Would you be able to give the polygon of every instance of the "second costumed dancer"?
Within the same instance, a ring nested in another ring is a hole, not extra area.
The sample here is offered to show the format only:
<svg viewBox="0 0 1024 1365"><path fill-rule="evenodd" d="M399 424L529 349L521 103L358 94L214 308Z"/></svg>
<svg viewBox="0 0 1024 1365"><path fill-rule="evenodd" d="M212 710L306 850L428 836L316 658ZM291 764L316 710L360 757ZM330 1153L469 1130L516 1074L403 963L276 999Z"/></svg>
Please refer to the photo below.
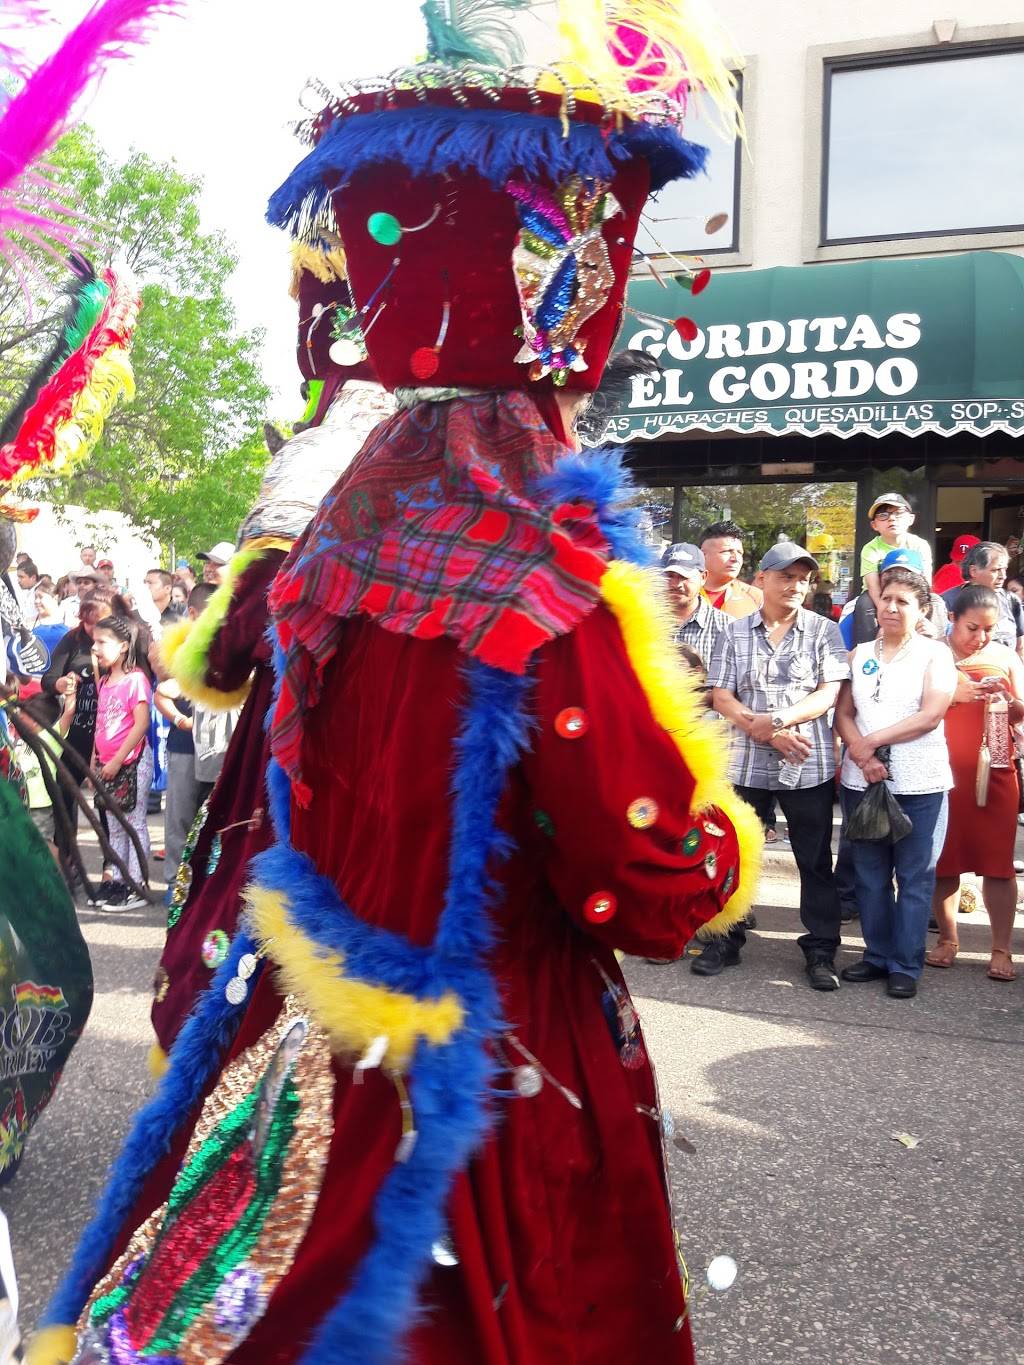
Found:
<svg viewBox="0 0 1024 1365"><path fill-rule="evenodd" d="M677 956L697 928L723 927L745 914L756 885L760 840L756 819L725 782L723 754L691 682L674 665L665 612L617 500L622 491L615 461L571 454L571 414L599 382L619 323L638 219L649 191L700 169L705 153L680 136L677 111L627 67L615 84L606 59L597 77L443 66L443 37L432 14L433 65L332 100L311 129L315 147L271 201L272 220L303 225L333 203L367 349L399 411L375 431L288 556L271 592L278 668L269 787L276 843L256 859L245 924L176 1044L156 1097L140 1114L48 1316L34 1360L352 1363L693 1361L668 1196L658 1092L615 952ZM722 87L726 70L707 62L689 78ZM685 34L661 45L666 71Z"/></svg>

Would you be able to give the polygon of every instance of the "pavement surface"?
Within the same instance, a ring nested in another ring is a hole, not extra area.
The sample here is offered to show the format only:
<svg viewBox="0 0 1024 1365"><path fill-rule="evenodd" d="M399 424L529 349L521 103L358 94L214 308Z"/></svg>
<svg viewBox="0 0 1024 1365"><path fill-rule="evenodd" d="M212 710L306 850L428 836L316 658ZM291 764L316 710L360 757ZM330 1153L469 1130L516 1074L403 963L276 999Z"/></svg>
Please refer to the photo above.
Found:
<svg viewBox="0 0 1024 1365"><path fill-rule="evenodd" d="M988 925L983 912L961 917L961 956L952 971L929 970L914 1001L891 1001L877 982L820 994L807 987L798 948L797 886L791 853L784 844L766 851L757 918L741 964L712 979L694 977L684 961L663 967L630 958L625 965L658 1070L663 1104L675 1117L676 1137L668 1143L676 1215L684 1253L696 1285L714 1255L730 1254L740 1270L728 1293L695 1293L691 1305L699 1365L889 1365L1024 1364L1021 1101L1024 1090L1024 978L1008 986L986 980ZM82 908L79 917L92 951L97 991L93 1014L53 1102L30 1137L23 1166L1 1200L11 1225L21 1287L23 1325L32 1326L86 1221L133 1113L148 1093L149 985L163 938L162 909L108 916ZM840 964L857 959L862 946L853 923L845 937Z"/></svg>

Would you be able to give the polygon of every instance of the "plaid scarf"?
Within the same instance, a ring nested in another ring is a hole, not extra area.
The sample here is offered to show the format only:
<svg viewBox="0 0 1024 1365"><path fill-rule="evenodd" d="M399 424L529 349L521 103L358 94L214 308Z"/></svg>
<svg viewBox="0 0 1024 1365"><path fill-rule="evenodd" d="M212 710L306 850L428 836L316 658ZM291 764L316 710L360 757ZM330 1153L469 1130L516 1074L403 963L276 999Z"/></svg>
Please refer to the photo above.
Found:
<svg viewBox="0 0 1024 1365"><path fill-rule="evenodd" d="M388 630L427 639L446 636L474 659L513 673L524 674L531 654L545 641L569 631L595 607L609 551L592 507L572 504L546 508L531 500L530 489L567 451L545 425L534 401L524 393L512 391L421 403L378 425L285 561L269 597L284 658L272 728L273 753L293 781L295 798L305 805L309 795L301 780L302 713L319 701L324 670L335 653L346 617L362 612Z"/></svg>

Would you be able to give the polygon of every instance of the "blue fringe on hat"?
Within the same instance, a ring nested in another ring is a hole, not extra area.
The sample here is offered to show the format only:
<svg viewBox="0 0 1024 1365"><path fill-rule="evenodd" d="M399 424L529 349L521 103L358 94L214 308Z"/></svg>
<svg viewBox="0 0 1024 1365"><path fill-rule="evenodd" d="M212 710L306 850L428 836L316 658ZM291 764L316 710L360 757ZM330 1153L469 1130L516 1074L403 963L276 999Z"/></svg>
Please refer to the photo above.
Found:
<svg viewBox="0 0 1024 1365"><path fill-rule="evenodd" d="M617 167L640 156L650 163L652 192L674 179L691 178L704 169L709 149L684 139L673 126L640 122L630 123L607 135L598 125L570 122L567 137L559 118L497 109L472 110L426 106L358 114L336 120L313 151L303 159L268 201L267 221L290 230L323 210L330 194L323 176L333 173L349 176L366 167L395 161L417 177L457 170L474 170L500 189L514 174L554 182L576 173L587 179L612 179Z"/></svg>

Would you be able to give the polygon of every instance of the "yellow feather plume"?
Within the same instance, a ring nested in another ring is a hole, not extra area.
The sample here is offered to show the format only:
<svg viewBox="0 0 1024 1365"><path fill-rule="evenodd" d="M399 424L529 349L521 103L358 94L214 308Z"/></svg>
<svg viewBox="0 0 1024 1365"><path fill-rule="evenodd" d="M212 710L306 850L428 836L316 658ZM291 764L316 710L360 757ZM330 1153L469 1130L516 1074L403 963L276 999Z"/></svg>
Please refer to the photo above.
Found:
<svg viewBox="0 0 1024 1365"><path fill-rule="evenodd" d="M289 292L291 297L297 300L299 296L299 285L303 274L308 272L323 284L344 281L347 277L347 259L339 238L332 233L334 244L328 250L302 241L295 242L291 248L291 280Z"/></svg>
<svg viewBox="0 0 1024 1365"><path fill-rule="evenodd" d="M718 111L728 135L742 134L742 117L736 96L737 84L736 71L743 63L728 35L701 0L559 0L559 32L566 60L558 71L575 86L588 79L594 87L594 97L625 111L645 94L662 94L676 100L699 102L705 94Z"/></svg>

